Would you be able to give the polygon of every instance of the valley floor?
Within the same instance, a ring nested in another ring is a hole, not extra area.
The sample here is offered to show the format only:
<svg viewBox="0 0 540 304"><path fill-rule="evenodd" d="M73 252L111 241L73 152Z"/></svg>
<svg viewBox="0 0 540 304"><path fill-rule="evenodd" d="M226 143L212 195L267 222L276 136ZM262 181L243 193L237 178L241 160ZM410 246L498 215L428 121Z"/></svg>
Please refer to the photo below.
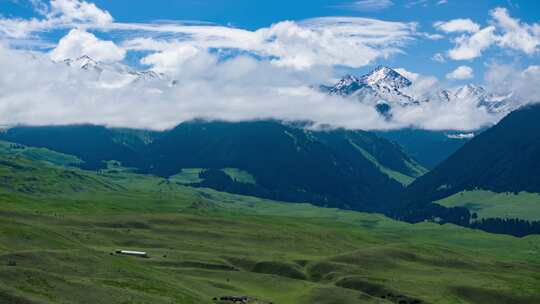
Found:
<svg viewBox="0 0 540 304"><path fill-rule="evenodd" d="M464 191L438 201L435 203L448 207L464 207L477 214L479 218L517 218L532 221L540 221L540 195L535 193L519 192L521 193L496 193L489 191L477 190L475 191Z"/></svg>
<svg viewBox="0 0 540 304"><path fill-rule="evenodd" d="M98 184L104 180L116 186L102 190L86 190L73 185L71 190L35 193L30 180L20 192L4 191L0 196L0 303L216 303L212 298L224 296L248 296L259 299L259 303L297 304L302 303L444 303L540 303L540 236L520 238L490 234L450 225L426 223L413 225L391 220L383 216L315 207L305 204L288 204L185 187L163 179L126 173L95 175L75 171L70 180L91 178ZM149 259L114 255L116 249L148 251Z"/></svg>

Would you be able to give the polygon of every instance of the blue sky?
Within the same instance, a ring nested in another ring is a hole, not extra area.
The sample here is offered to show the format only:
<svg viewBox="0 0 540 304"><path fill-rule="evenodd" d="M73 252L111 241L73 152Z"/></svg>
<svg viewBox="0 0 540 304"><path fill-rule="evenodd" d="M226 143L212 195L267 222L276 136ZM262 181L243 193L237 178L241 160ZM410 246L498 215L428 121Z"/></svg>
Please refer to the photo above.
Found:
<svg viewBox="0 0 540 304"><path fill-rule="evenodd" d="M414 22L418 24L418 31L436 34L433 23L460 18L469 18L483 27L490 23L489 12L495 8L502 7L508 10L510 16L530 24L540 21L540 1L490 0L479 1L451 0L444 1L436 0L405 1L401 0L361 1L332 0L288 1L283 0L265 1L237 0L184 0L180 1L162 0L147 1L139 0L127 1L109 0L94 0L97 7L110 13L116 22L131 23L172 22L184 22L189 21L204 22L254 31L285 20L301 21L307 19L328 16L341 16L364 17L397 22ZM501 61L511 61L518 65L525 66L538 62L538 54L521 54L502 49L488 48L482 56L468 60L447 60L443 63L431 60L435 53L443 54L456 45L451 39L458 35L446 35L444 39L434 40L416 38L401 49L401 53L383 59L379 58L362 67L346 68L336 70L361 74L379 64L405 68L416 73L434 75L442 79L452 70L463 65L471 67L475 73L472 81L481 82L486 64ZM40 18L40 14L36 12L35 1L21 0L0 0L0 13L6 18ZM52 29L40 34L45 39L54 42L67 33L68 28L56 31ZM126 57L134 63L139 59L135 52ZM107 33L98 33L97 36L115 39L115 37L107 37Z"/></svg>

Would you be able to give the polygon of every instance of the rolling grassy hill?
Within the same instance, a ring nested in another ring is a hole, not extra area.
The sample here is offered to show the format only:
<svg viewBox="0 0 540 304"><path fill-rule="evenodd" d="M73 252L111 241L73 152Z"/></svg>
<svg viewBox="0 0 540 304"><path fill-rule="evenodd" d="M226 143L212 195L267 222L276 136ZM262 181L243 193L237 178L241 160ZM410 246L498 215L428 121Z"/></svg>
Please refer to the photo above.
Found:
<svg viewBox="0 0 540 304"><path fill-rule="evenodd" d="M100 173L55 166L17 156L0 156L0 180L6 181L0 187L0 303L215 303L212 298L228 295L245 295L259 299L259 303L307 304L312 303L408 303L538 303L540 299L540 239L537 235L521 238L491 234L455 226L424 223L413 225L389 219L381 215L315 207L308 204L291 204L183 186L175 180L132 173L128 171L104 171ZM148 259L112 255L115 249L145 250L150 254Z"/></svg>

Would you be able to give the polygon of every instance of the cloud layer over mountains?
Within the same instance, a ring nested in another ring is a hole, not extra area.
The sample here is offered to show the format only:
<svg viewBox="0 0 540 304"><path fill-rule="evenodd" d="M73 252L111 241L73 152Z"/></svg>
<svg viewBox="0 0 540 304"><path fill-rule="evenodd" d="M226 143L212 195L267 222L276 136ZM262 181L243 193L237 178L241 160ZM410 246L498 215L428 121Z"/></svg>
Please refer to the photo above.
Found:
<svg viewBox="0 0 540 304"><path fill-rule="evenodd" d="M157 129L171 128L183 121L200 118L236 121L242 120L267 119L312 121L317 126L327 125L359 129L385 129L406 127L471 130L496 122L502 117L466 102L455 103L425 102L420 105L393 109L391 121L371 106L356 99L331 96L316 89L319 84L328 84L335 81L336 66L358 68L404 52L408 44L428 36L418 30L415 23L391 22L365 18L337 17L316 18L298 22L284 21L255 31L205 24L154 23L117 23L109 13L88 2L75 0L53 0L48 3L33 1L42 17L32 19L4 18L0 19L0 107L0 125L32 124L36 125L90 123L110 126ZM448 57L474 57L493 44L530 53L536 50L535 40L539 34L538 26L524 24L509 17L503 10L493 10L492 15L498 24L483 28L469 20L456 20L434 26L446 34L461 33L455 49L449 51ZM520 84L539 79L540 68L533 66L524 71L511 71L511 67L493 64L485 79L496 89L504 82L523 100L528 101L539 92ZM417 95L428 95L441 89L442 83L434 77L399 69L398 71L414 83L408 90ZM163 73L158 80L137 80L136 71L122 62L130 52L142 53L139 63L158 73ZM41 33L61 29L68 32L50 50L21 50L20 45L37 45L42 42ZM83 68L63 63L67 59L75 59L85 54L99 62L97 67ZM468 79L475 71L464 65L447 75L449 79ZM520 39L531 34L531 45L526 45ZM484 35L490 36L484 44Z"/></svg>

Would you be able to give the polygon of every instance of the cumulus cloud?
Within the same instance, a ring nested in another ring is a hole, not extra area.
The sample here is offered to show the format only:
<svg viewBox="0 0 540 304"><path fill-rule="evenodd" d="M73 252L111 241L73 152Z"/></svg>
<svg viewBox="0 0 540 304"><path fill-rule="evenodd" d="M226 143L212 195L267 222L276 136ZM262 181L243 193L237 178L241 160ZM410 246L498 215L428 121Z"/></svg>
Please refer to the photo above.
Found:
<svg viewBox="0 0 540 304"><path fill-rule="evenodd" d="M453 71L447 74L445 78L452 80L462 80L469 79L474 77L474 72L472 68L468 66L460 66Z"/></svg>
<svg viewBox="0 0 540 304"><path fill-rule="evenodd" d="M510 16L507 9L503 8L496 8L490 13L499 28L501 29L502 35L498 37L497 41L501 47L505 47L511 49L518 50L530 55L538 51L538 47L540 44L540 24L528 24L522 23L519 19L515 19Z"/></svg>
<svg viewBox="0 0 540 304"><path fill-rule="evenodd" d="M313 67L314 70L300 70L290 67L277 66L268 61L261 61L248 56L239 56L224 60L218 60L217 55L202 51L196 51L188 62L203 62L212 57L214 63L206 66L194 66L181 62L184 72L178 74L177 84L172 86L162 82L141 82L111 86L92 72L50 61L45 55L4 48L0 48L0 64L6 69L0 76L0 86L6 89L0 92L0 125L28 124L33 125L55 125L89 123L117 127L145 128L159 130L171 128L181 122L197 118L213 120L240 121L262 119L276 119L290 121L313 121L315 126L327 125L346 128L370 130L409 127L436 129L474 129L493 122L495 118L482 109L466 103L446 103L432 102L410 107L396 107L392 112L394 119L388 122L370 105L353 98L349 99L328 95L313 89L312 84L326 83L333 78L333 70L328 67ZM437 86L436 78L400 69L400 73L415 80L411 89L416 94L431 91Z"/></svg>
<svg viewBox="0 0 540 304"><path fill-rule="evenodd" d="M434 25L437 29L447 33L463 32L474 33L480 31L480 25L474 22L470 19L456 19L446 22L436 22Z"/></svg>
<svg viewBox="0 0 540 304"><path fill-rule="evenodd" d="M321 93L314 86L333 81L336 66L358 68L403 52L406 46L419 37L437 39L417 32L416 23L390 22L367 18L337 17L316 18L302 21L283 21L255 31L209 24L155 23L144 24L115 22L109 13L88 2L76 0L53 0L45 7L40 7L41 19L0 19L0 37L21 41L41 32L60 28L70 30L48 54L36 53L0 46L0 64L3 68L0 79L0 125L28 124L35 125L49 125L87 123L118 127L165 129L195 118L235 121L261 119L276 119L292 121L311 121L318 125L370 130L409 127L436 129L473 129L494 122L497 118L471 103L425 102L418 106L398 107L392 110L392 120L388 121L371 106L356 99L346 99ZM164 81L135 81L137 73L123 73L130 69L119 62L133 50L143 55L139 63L166 75ZM400 69L401 73L415 82L406 92L415 96L426 96L438 90L438 78ZM114 68L100 72L85 70L50 61L76 57L87 55ZM484 30L473 33L465 32L457 43L466 45L456 57L470 57L471 49L478 49L477 42L467 45L467 41ZM512 25L501 19L499 27ZM480 54L487 46L475 51Z"/></svg>
<svg viewBox="0 0 540 304"><path fill-rule="evenodd" d="M98 61L111 62L124 60L126 51L119 47L112 41L104 41L99 39L93 34L77 29L72 29L66 36L61 39L56 47L51 51L51 58L54 60L59 61L72 58L77 58L83 55L87 55Z"/></svg>
<svg viewBox="0 0 540 304"><path fill-rule="evenodd" d="M495 46L506 49L522 52L526 54L531 55L537 52L540 45L540 24L536 23L530 24L524 23L517 19L510 16L507 9L498 7L490 12L491 20L489 20L492 25L480 29L478 25L467 19L458 19L447 22L434 24L439 29L449 33L460 32L464 32L468 33L455 38L456 46L448 52L448 57L455 60L467 60L474 59L481 56L483 52L490 47Z"/></svg>
<svg viewBox="0 0 540 304"><path fill-rule="evenodd" d="M513 98L518 102L523 104L532 103L540 103L540 87L536 84L540 83L540 66L536 65L531 65L524 69L514 66L515 65L493 63L495 64L489 65L485 75L485 81L490 90L503 94L511 91Z"/></svg>
<svg viewBox="0 0 540 304"><path fill-rule="evenodd" d="M285 69L247 57L239 57L215 65L204 75L190 74L176 86L165 86L151 82L112 88L99 86L99 81L89 80L85 75L90 72L60 64L56 64L41 55L34 56L26 52L0 48L0 64L7 69L0 76L0 86L7 89L0 92L0 125L27 124L37 125L85 123L101 124L109 126L160 129L170 128L183 121L196 118L228 120L232 121L273 118L287 120L309 120L322 124L360 128L384 128L384 122L373 108L356 102L320 93L305 84L304 76L293 70ZM314 75L330 76L330 71L322 71Z"/></svg>
<svg viewBox="0 0 540 304"><path fill-rule="evenodd" d="M44 16L44 18L33 18L29 19L13 18L0 18L0 36L11 38L27 38L37 32L41 32L59 28L88 27L104 27L109 25L113 22L113 18L108 12L97 7L95 4L79 0L51 0L48 6L42 2L38 1L33 2L38 12Z"/></svg>
<svg viewBox="0 0 540 304"><path fill-rule="evenodd" d="M99 8L93 3L89 3L85 1L73 0L50 0L50 11L47 15L49 20L53 20L57 19L61 22L69 23L72 22L76 22L90 24L100 26L104 26L113 22L112 16L106 11Z"/></svg>
<svg viewBox="0 0 540 304"><path fill-rule="evenodd" d="M435 53L432 57L431 59L434 61L441 63L447 62L446 61L446 60L443 54L441 53Z"/></svg>
<svg viewBox="0 0 540 304"><path fill-rule="evenodd" d="M431 130L453 130L468 131L477 129L480 127L492 124L502 117L490 114L482 107L477 107L475 103L463 101L458 102L440 103L434 102L426 103L419 107L407 107L396 109L394 115L398 116L403 121L409 121L414 122L414 126Z"/></svg>
<svg viewBox="0 0 540 304"><path fill-rule="evenodd" d="M482 55L482 52L491 46L497 39L495 32L496 28L493 26L489 26L477 32L471 36L462 36L456 39L456 47L448 52L448 57L454 60L468 60L476 58Z"/></svg>
<svg viewBox="0 0 540 304"><path fill-rule="evenodd" d="M409 96L413 96L420 100L431 97L430 95L439 90L439 81L436 77L428 75L424 75L407 70L403 68L395 68L394 70L412 82L412 85L402 90Z"/></svg>

